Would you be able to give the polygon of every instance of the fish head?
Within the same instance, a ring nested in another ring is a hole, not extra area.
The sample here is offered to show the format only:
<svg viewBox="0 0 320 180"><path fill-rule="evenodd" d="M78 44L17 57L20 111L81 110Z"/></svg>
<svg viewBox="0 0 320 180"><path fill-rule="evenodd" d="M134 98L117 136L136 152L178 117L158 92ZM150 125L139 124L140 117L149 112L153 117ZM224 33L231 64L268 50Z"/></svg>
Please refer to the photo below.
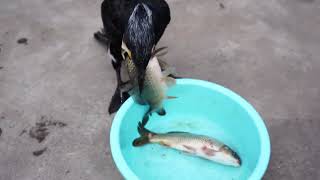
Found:
<svg viewBox="0 0 320 180"><path fill-rule="evenodd" d="M137 77L139 90L141 95L144 84L144 80L146 72L146 68L149 62L156 43L153 23L152 12L148 6L143 3L138 3L135 7L131 15L130 15L126 29L123 35L122 43L122 47L124 54L128 56L133 62L137 70Z"/></svg>
<svg viewBox="0 0 320 180"><path fill-rule="evenodd" d="M218 158L220 162L226 165L228 165L232 166L237 167L241 166L241 160L238 154L230 148L227 146L225 145L221 147L219 151L215 153L216 158Z"/></svg>

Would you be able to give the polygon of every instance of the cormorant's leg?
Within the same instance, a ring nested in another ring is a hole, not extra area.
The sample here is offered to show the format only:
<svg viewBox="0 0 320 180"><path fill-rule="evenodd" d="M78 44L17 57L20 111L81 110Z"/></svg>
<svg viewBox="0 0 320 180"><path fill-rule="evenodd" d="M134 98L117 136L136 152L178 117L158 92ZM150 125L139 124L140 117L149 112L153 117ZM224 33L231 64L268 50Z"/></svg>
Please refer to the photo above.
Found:
<svg viewBox="0 0 320 180"><path fill-rule="evenodd" d="M122 91L121 86L122 88L124 84L121 78L121 63L122 65L121 47L119 47L111 43L109 49L109 54L111 58L113 67L115 70L116 71L117 85L115 92L111 100L109 107L109 113L111 114L117 111L120 107L130 96L128 92L126 91Z"/></svg>
<svg viewBox="0 0 320 180"><path fill-rule="evenodd" d="M118 86L120 86L122 83L123 85L123 83L121 79L121 62L117 62L113 60L112 59L112 63L114 70L115 68L117 81Z"/></svg>

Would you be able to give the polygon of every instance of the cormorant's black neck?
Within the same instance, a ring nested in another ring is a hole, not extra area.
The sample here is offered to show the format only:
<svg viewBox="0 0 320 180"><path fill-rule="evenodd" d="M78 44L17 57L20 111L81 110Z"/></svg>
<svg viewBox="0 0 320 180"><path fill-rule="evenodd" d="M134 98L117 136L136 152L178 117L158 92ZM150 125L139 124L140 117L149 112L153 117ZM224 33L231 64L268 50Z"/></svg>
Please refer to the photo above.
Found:
<svg viewBox="0 0 320 180"><path fill-rule="evenodd" d="M149 7L146 4L142 3L138 3L134 8L128 20L127 26L124 33L123 38L123 40L126 45L131 52L134 57L131 58L136 59L141 62L140 63L144 62L148 62L149 59L151 54L152 48L154 47L155 43L155 38L153 18L153 13Z"/></svg>

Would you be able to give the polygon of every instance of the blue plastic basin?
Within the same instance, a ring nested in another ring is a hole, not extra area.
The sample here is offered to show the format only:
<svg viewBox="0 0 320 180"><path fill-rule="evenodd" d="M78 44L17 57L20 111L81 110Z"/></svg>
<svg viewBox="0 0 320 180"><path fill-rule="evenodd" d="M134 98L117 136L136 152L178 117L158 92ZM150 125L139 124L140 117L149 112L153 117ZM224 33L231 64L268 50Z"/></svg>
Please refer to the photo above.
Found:
<svg viewBox="0 0 320 180"><path fill-rule="evenodd" d="M237 179L245 180L250 179L261 179L267 168L270 156L270 141L268 133L264 123L260 116L250 104L242 98L233 92L223 87L216 84L200 80L186 79L179 79L176 86L169 89L167 95L179 97L178 98L165 100L164 105L167 114L161 117L154 112L150 119L147 128L155 132L183 131L211 136L216 138L228 145L240 155L242 162L241 168L230 167L222 165L155 144L151 144L140 147L132 147L132 141L138 136L137 125L142 118L148 107L136 104L131 98L126 101L117 113L112 124L110 138L112 156L116 165L121 173L126 179L167 180L173 179L194 180L208 179L212 180Z"/></svg>

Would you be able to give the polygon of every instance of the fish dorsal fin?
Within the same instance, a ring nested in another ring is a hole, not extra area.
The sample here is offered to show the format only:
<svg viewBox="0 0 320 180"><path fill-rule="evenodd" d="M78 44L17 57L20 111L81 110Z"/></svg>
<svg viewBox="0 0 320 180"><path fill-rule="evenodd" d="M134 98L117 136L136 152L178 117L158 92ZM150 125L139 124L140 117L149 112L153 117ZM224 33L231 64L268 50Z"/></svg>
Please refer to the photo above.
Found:
<svg viewBox="0 0 320 180"><path fill-rule="evenodd" d="M177 133L185 133L187 132L179 131L170 131L172 132L167 132L168 134Z"/></svg>
<svg viewBox="0 0 320 180"><path fill-rule="evenodd" d="M174 99L178 97L173 96L168 96L165 98L170 99Z"/></svg>
<svg viewBox="0 0 320 180"><path fill-rule="evenodd" d="M176 74L176 69L174 67L170 67L166 66L168 67L163 67L166 68L162 71L162 75L165 77L169 76L171 74Z"/></svg>
<svg viewBox="0 0 320 180"><path fill-rule="evenodd" d="M168 88L169 87L170 87L176 84L176 80L174 78L170 77L165 77L165 76L161 78L161 81L165 82Z"/></svg>
<svg viewBox="0 0 320 180"><path fill-rule="evenodd" d="M153 53L152 52L152 56L163 56L168 53L167 49L169 48L167 46L163 46L165 47L162 47L155 49Z"/></svg>

